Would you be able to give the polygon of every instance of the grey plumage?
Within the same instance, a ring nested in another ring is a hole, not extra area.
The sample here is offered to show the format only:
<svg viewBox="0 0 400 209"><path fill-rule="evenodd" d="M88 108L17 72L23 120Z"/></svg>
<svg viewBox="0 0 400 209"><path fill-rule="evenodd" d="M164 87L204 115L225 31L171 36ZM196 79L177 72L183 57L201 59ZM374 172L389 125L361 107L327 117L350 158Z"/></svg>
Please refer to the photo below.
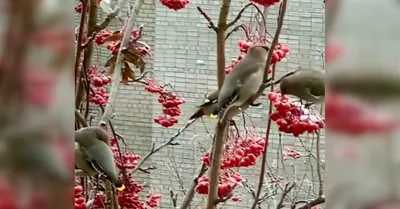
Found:
<svg viewBox="0 0 400 209"><path fill-rule="evenodd" d="M108 133L100 127L96 126L91 126L75 131L75 163L76 167L82 170L91 176L96 176L100 175L104 176L118 188L123 187L123 183L118 177L118 175L114 160L114 156L109 144L110 144Z"/></svg>
<svg viewBox="0 0 400 209"><path fill-rule="evenodd" d="M246 104L251 97L257 92L263 81L264 74L265 70L265 66L267 58L269 47L264 44L257 44L250 47L247 53L242 60L239 61L232 70L226 77L223 84L218 97L218 101L216 109L213 114L215 115L224 110L226 110L223 116L224 119L230 119L239 112L242 105Z"/></svg>
<svg viewBox="0 0 400 209"><path fill-rule="evenodd" d="M309 68L301 69L295 73L282 79L280 83L280 89L282 94L286 94L295 96L301 99L310 103L313 103L321 101L325 94L325 72L322 70Z"/></svg>

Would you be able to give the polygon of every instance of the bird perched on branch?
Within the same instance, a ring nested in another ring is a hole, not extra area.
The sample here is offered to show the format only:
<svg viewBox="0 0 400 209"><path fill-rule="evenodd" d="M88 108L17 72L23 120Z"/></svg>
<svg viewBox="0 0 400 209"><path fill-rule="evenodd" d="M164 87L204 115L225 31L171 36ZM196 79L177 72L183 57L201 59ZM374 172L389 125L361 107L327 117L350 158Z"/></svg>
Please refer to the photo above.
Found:
<svg viewBox="0 0 400 209"><path fill-rule="evenodd" d="M218 101L219 91L217 90L215 91L209 95L208 95L203 104L199 105L197 110L190 118L190 120L197 118L199 118L205 115L209 116L212 118L216 118L217 116L218 115L213 115L213 112L216 111ZM241 107L241 108L243 111L247 109L250 106L255 106L253 107L259 106L262 104L260 103L250 103Z"/></svg>
<svg viewBox="0 0 400 209"><path fill-rule="evenodd" d="M110 138L108 134L105 130L100 127L96 126L90 126L75 131L75 164L77 168L82 170L89 175L95 177L99 176L103 176L113 184L120 191L124 189L123 181L118 178L118 176L114 160L114 156L112 151L110 147Z"/></svg>
<svg viewBox="0 0 400 209"><path fill-rule="evenodd" d="M281 93L295 96L307 102L307 106L317 103L323 100L325 93L325 71L319 69L305 68L299 70L293 74L288 76L281 79L280 86Z"/></svg>
<svg viewBox="0 0 400 209"><path fill-rule="evenodd" d="M229 120L241 111L244 107L252 105L247 103L250 101L254 101L254 96L263 82L264 75L269 46L265 44L255 44L248 49L247 53L233 68L231 72L227 75L221 88L213 115L216 115L220 112L225 110L224 114L221 119L225 120Z"/></svg>

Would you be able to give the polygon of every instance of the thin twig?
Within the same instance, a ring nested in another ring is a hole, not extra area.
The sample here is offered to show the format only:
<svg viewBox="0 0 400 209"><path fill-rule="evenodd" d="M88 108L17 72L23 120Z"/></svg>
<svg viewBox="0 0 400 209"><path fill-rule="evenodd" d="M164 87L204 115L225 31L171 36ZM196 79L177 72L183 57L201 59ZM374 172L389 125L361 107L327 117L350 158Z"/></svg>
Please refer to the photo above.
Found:
<svg viewBox="0 0 400 209"><path fill-rule="evenodd" d="M296 209L298 209L310 209L315 206L321 204L325 203L325 196L321 196L323 197L319 197L309 202L305 201L299 201L295 203L291 206L291 209L295 209L298 204L304 204L304 205Z"/></svg>
<svg viewBox="0 0 400 209"><path fill-rule="evenodd" d="M93 32L98 32L108 27L112 20L116 18L118 16L121 9L126 2L126 0L119 0L116 6L111 13L107 15L106 19L101 23L97 25L96 24L95 31Z"/></svg>
<svg viewBox="0 0 400 209"><path fill-rule="evenodd" d="M263 151L262 164L260 176L259 181L259 183L256 194L256 199L253 204L252 209L256 208L258 201L259 196L260 198L261 191L263 184L266 166L266 158L268 146L269 135L271 127L271 118L269 117L268 119L267 126L266 135L265 142L266 140L265 146ZM276 32L269 51L268 56L266 63L266 72L268 71L271 60L272 54L274 50L276 44L278 43L280 32L282 28L284 18L286 10L287 0L283 0L281 4L281 8L279 12L278 19L278 24ZM270 100L269 109L269 115L272 111L272 103ZM265 73L264 78L264 80L268 81L268 73ZM275 69L273 69L272 74L272 80L274 79L275 73ZM271 91L273 91L275 85L271 85ZM275 68L275 65L272 67Z"/></svg>
<svg viewBox="0 0 400 209"><path fill-rule="evenodd" d="M82 12L81 16L79 29L78 36L77 50L75 60L75 85L78 81L79 67L82 53L83 49L82 44L83 40L83 36L85 23L87 11L87 7L90 1L91 0L84 0L84 1L82 4Z"/></svg>
<svg viewBox="0 0 400 209"><path fill-rule="evenodd" d="M255 4L252 3L249 3L243 7L238 14L234 20L227 24L227 28L231 27L232 26L238 22L241 17L243 13L246 9L248 7Z"/></svg>
<svg viewBox="0 0 400 209"><path fill-rule="evenodd" d="M248 33L246 27L242 24L237 26L236 26L228 33L227 34L225 38L225 41L235 32L239 30L241 27L246 34L246 37L248 37Z"/></svg>
<svg viewBox="0 0 400 209"><path fill-rule="evenodd" d="M174 140L181 134L192 124L197 120L195 119L188 121L183 127L179 129L177 133L170 138L170 139L159 146L157 147L156 148L154 143L153 146L150 152L146 155L132 172L132 174L136 173L141 167L151 156L159 151L165 147L172 144L172 145L176 145L177 144L173 144Z"/></svg>
<svg viewBox="0 0 400 209"><path fill-rule="evenodd" d="M294 182L289 188L290 183L287 183L285 186L285 188L280 199L279 203L277 205L277 209L279 209L284 208L284 204L283 204L286 197L293 188L294 188L295 184Z"/></svg>
<svg viewBox="0 0 400 209"><path fill-rule="evenodd" d="M174 193L171 188L170 193L170 197L172 201L173 207L176 208L177 206L177 202L178 194L174 194Z"/></svg>
<svg viewBox="0 0 400 209"><path fill-rule="evenodd" d="M208 28L210 28L214 30L216 32L218 31L218 27L215 25L211 19L204 11L201 7L197 6L197 9L203 17L207 20L209 24Z"/></svg>
<svg viewBox="0 0 400 209"><path fill-rule="evenodd" d="M88 127L88 125L86 121L82 115L80 114L79 110L75 109L75 115L76 119L80 122L82 126L87 127Z"/></svg>
<svg viewBox="0 0 400 209"><path fill-rule="evenodd" d="M119 87L119 83L121 72L122 64L122 60L123 56L121 52L129 43L131 35L131 31L132 31L137 18L144 0L136 0L135 5L132 9L132 15L126 22L126 26L121 43L121 45L117 56L115 70L113 77L113 81L111 87L109 95L109 100L106 106L104 113L101 118L99 124L100 126L105 127L106 125L110 120L113 113L113 104L114 106L116 100Z"/></svg>
<svg viewBox="0 0 400 209"><path fill-rule="evenodd" d="M318 131L316 131L317 137L316 147L317 167L317 172L319 184L319 191L318 195L319 197L323 196L324 190L324 185L322 177L321 168L321 164L320 147L320 132Z"/></svg>
<svg viewBox="0 0 400 209"><path fill-rule="evenodd" d="M198 174L194 179L189 187L188 191L187 189L187 194L181 204L179 208L180 209L188 209L186 208L190 207L190 203L191 203L194 197L195 193L195 187L196 187L198 182L198 178L199 178L204 175L207 170L208 170L207 166L203 163Z"/></svg>

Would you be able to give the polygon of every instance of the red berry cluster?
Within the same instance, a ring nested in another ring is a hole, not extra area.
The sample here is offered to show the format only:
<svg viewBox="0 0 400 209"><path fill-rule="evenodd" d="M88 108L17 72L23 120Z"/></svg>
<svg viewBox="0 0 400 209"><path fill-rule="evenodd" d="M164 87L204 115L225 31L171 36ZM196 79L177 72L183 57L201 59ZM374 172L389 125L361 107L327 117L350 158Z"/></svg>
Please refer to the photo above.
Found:
<svg viewBox="0 0 400 209"><path fill-rule="evenodd" d="M88 70L88 77L90 82L93 87L91 92L90 93L89 98L89 102L100 105L107 103L109 96L104 86L110 83L112 79L111 77L107 76L104 75L100 73L97 67L93 66L91 66Z"/></svg>
<svg viewBox="0 0 400 209"><path fill-rule="evenodd" d="M280 0L250 0L263 6L264 6L268 7L275 4L280 2Z"/></svg>
<svg viewBox="0 0 400 209"><path fill-rule="evenodd" d="M219 178L218 191L218 197L222 198L225 197L230 194L234 190L238 183L242 181L242 179L239 173L235 172L229 172L229 173L223 170L222 170ZM197 181L197 186L195 187L195 191L200 194L208 194L209 186L209 180L208 176L201 176Z"/></svg>
<svg viewBox="0 0 400 209"><path fill-rule="evenodd" d="M397 119L385 113L379 113L375 112L360 102L351 98L340 97L339 95L334 95L330 93L326 95L325 101L325 110L327 121L327 128L332 131L337 131L342 133L353 134L362 134L368 132L387 132L392 130L397 127L398 127L399 123Z"/></svg>
<svg viewBox="0 0 400 209"><path fill-rule="evenodd" d="M225 73L227 74L231 72L233 68L243 57L243 56L241 53L236 59L232 59L230 64L229 65L225 67Z"/></svg>
<svg viewBox="0 0 400 209"><path fill-rule="evenodd" d="M163 107L162 114L154 118L154 122L164 127L170 127L178 123L178 121L176 117L181 115L181 110L179 106L184 103L184 101L181 97L174 93L165 89L165 86L158 84L153 80L155 79L148 79L146 82L145 90L151 93L158 94L159 94L158 101L162 106Z"/></svg>
<svg viewBox="0 0 400 209"><path fill-rule="evenodd" d="M141 201L139 197L139 193L143 191L143 186L138 182L134 180L131 173L126 171L128 170L136 168L140 156L129 152L122 152L122 161L119 154L118 148L116 144L117 142L116 138L112 137L110 141L111 148L113 152L116 165L120 170L120 175L119 173L120 178L124 179L125 190L118 192L118 201L121 208L130 209L147 209L146 205L150 207L158 207L158 202L161 197L161 195L155 193L151 193L151 194L145 202Z"/></svg>
<svg viewBox="0 0 400 209"><path fill-rule="evenodd" d="M79 185L75 185L74 192L75 190L75 202L74 200L75 204L74 209L86 209L85 200L83 192L83 187Z"/></svg>
<svg viewBox="0 0 400 209"><path fill-rule="evenodd" d="M286 146L282 151L284 161L285 160L290 157L294 159L297 159L301 157L301 153L297 151L295 147L291 146Z"/></svg>
<svg viewBox="0 0 400 209"><path fill-rule="evenodd" d="M181 9L185 8L188 3L189 5L189 0L160 0L161 4L169 8L170 9L172 9L176 11Z"/></svg>
<svg viewBox="0 0 400 209"><path fill-rule="evenodd" d="M242 195L240 194L236 194L232 196L231 200L234 202L240 202L242 199Z"/></svg>
<svg viewBox="0 0 400 209"><path fill-rule="evenodd" d="M281 44L279 43L276 45L271 58L271 64L274 64L281 61L289 52L290 48L289 49L289 45L285 44Z"/></svg>
<svg viewBox="0 0 400 209"><path fill-rule="evenodd" d="M104 193L102 192L96 192L94 199L93 204L91 208L92 209L104 209L105 207L105 203L106 197Z"/></svg>
<svg viewBox="0 0 400 209"><path fill-rule="evenodd" d="M323 120L319 118L314 115L307 109L302 105L289 102L288 97L282 95L278 92L269 92L267 95L269 100L272 101L276 111L270 114L271 120L275 121L279 128L279 131L287 133L292 133L296 137L306 132L311 133L318 130L324 128L324 124Z"/></svg>
<svg viewBox="0 0 400 209"><path fill-rule="evenodd" d="M118 33L122 33L123 30L114 31L102 30L96 34L95 41L95 42L97 45L101 45L105 43L108 37L109 37ZM110 51L112 53L110 54L116 55L118 52L121 44L121 40L116 40L118 41L113 41L109 43L106 45L106 49ZM139 51L141 56L145 56L150 54L150 49L146 46L138 46L137 50ZM135 29L134 28L131 32L131 37L133 38L137 38L139 34L139 30Z"/></svg>
<svg viewBox="0 0 400 209"><path fill-rule="evenodd" d="M246 167L254 165L256 162L257 157L259 157L265 145L265 140L256 136L252 136L249 134L247 138L244 139L240 138L230 141L225 145L223 154L224 156L221 163L221 169L226 169L236 167ZM203 162L209 167L211 160L210 152L207 152L203 157Z"/></svg>
<svg viewBox="0 0 400 209"><path fill-rule="evenodd" d="M282 177L272 177L271 175L269 183L271 184L275 184L280 183L284 180L283 179Z"/></svg>
<svg viewBox="0 0 400 209"><path fill-rule="evenodd" d="M147 198L146 203L150 208L154 208L158 207L160 199L161 199L161 195L157 193L151 192L146 196Z"/></svg>
<svg viewBox="0 0 400 209"><path fill-rule="evenodd" d="M237 43L241 52L247 52L248 48L252 45L256 43L256 42L247 41L243 40L239 40Z"/></svg>

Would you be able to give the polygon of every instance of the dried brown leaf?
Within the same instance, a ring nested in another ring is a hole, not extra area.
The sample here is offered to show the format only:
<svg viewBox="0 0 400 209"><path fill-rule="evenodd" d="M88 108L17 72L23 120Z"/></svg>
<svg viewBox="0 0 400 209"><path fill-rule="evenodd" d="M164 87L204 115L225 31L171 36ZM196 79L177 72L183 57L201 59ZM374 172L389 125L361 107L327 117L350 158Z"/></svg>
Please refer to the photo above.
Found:
<svg viewBox="0 0 400 209"><path fill-rule="evenodd" d="M133 81L135 78L135 74L133 70L131 68L127 62L124 62L125 66L124 72L125 71L126 71L125 73L127 74L128 78L132 79Z"/></svg>
<svg viewBox="0 0 400 209"><path fill-rule="evenodd" d="M124 85L128 85L129 78L128 74L127 74L125 69L122 69L122 71L121 80Z"/></svg>
<svg viewBox="0 0 400 209"><path fill-rule="evenodd" d="M117 34L113 34L105 38L104 41L105 42L118 41L122 39L122 37L123 37L121 33L115 33Z"/></svg>
<svg viewBox="0 0 400 209"><path fill-rule="evenodd" d="M115 69L116 64L115 66L115 64L111 66L108 68L108 74L110 75L114 73Z"/></svg>
<svg viewBox="0 0 400 209"><path fill-rule="evenodd" d="M109 67L115 65L117 57L117 55L114 55L108 59L105 65L105 67Z"/></svg>

